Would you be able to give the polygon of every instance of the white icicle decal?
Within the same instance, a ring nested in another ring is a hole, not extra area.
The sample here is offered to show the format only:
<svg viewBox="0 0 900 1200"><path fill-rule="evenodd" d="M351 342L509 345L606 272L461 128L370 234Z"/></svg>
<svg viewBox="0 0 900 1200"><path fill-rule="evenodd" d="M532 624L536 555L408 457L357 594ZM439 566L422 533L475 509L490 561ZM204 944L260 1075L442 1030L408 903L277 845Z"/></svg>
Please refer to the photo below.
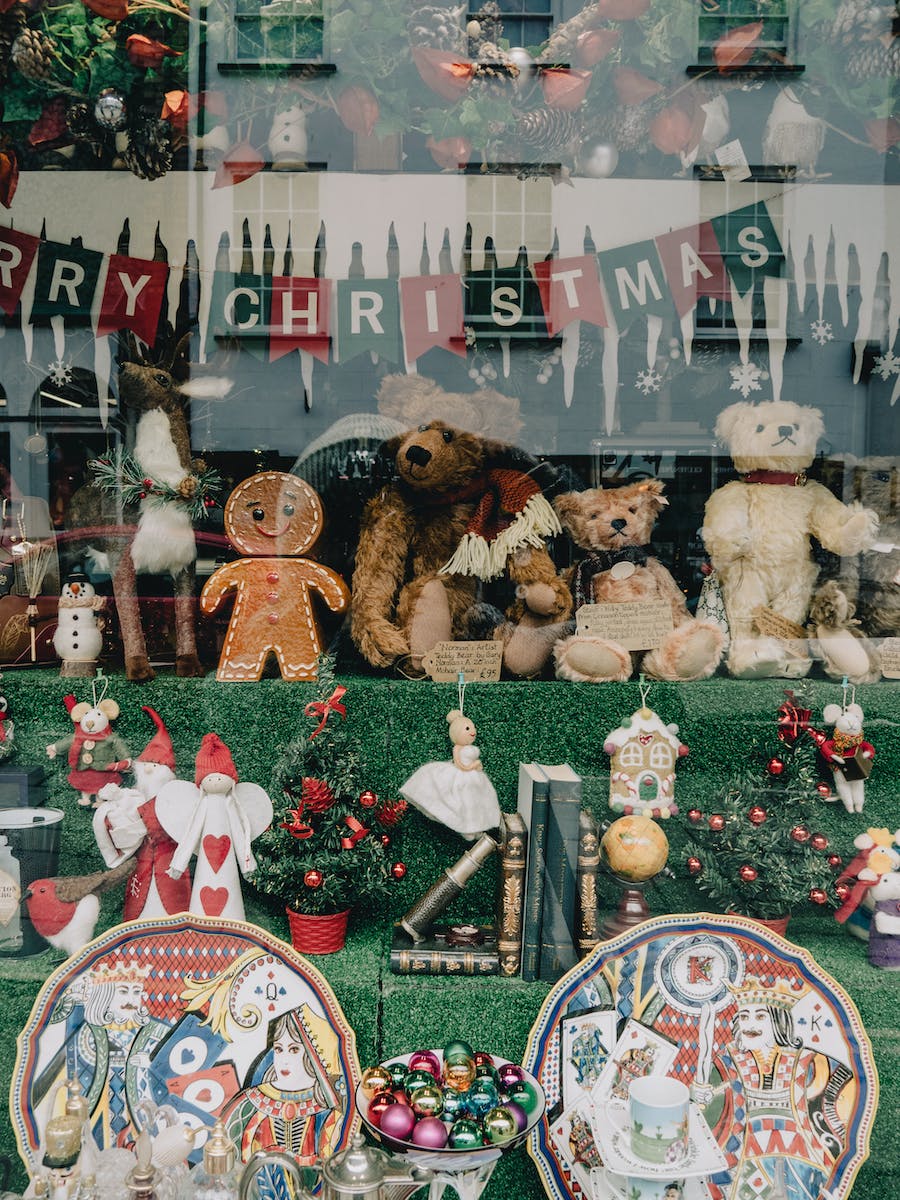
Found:
<svg viewBox="0 0 900 1200"><path fill-rule="evenodd" d="M562 331L561 363L563 371L564 400L566 408L571 407L573 401L575 369L577 365L580 343L580 336L581 320L574 320Z"/></svg>
<svg viewBox="0 0 900 1200"><path fill-rule="evenodd" d="M730 287L732 310L739 338L740 352L740 362L746 364L749 359L749 345L752 328L752 315L754 292L753 287L749 288L745 295L741 296L732 282Z"/></svg>
<svg viewBox="0 0 900 1200"><path fill-rule="evenodd" d="M94 338L94 372L97 380L99 413L101 426L105 431L108 423L110 387L109 382L111 366L111 354L109 338L105 336Z"/></svg>
<svg viewBox="0 0 900 1200"><path fill-rule="evenodd" d="M610 436L614 433L618 384L618 359L619 333L617 328L610 317L610 323L603 331L602 375L604 420L605 433Z"/></svg>
<svg viewBox="0 0 900 1200"><path fill-rule="evenodd" d="M313 355L303 349L299 349L301 376L305 392L307 409L311 411L313 406L313 396L312 385L313 379L314 359Z"/></svg>
<svg viewBox="0 0 900 1200"><path fill-rule="evenodd" d="M766 319L766 329L769 352L769 369L772 386L772 400L780 401L783 376L784 359L787 341L786 334L786 318L788 302L788 280L780 277L767 276L764 280L764 299Z"/></svg>
<svg viewBox="0 0 900 1200"><path fill-rule="evenodd" d="M659 339L661 335L663 324L662 317L656 314L648 314L647 319L647 337L646 341L647 363L648 368L653 368L655 364L657 356Z"/></svg>
<svg viewBox="0 0 900 1200"><path fill-rule="evenodd" d="M680 323L685 361L686 365L690 365L691 361L694 330L695 309L689 309L681 318Z"/></svg>

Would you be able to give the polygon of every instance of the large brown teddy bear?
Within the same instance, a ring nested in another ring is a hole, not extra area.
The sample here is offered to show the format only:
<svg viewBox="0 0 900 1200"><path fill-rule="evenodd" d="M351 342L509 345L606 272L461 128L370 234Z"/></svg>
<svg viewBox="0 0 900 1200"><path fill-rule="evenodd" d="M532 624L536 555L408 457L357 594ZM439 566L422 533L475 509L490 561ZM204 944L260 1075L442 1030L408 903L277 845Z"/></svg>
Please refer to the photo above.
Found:
<svg viewBox="0 0 900 1200"><path fill-rule="evenodd" d="M654 679L685 680L709 677L716 669L722 655L723 635L718 626L693 619L687 609L685 597L666 567L656 558L649 543L655 519L668 502L663 496L664 483L651 479L621 487L569 493L556 497L553 504L574 544L586 553L566 573L576 608L585 603L605 604L663 600L671 606L673 628L657 647L644 653L630 652L614 640L575 633L558 642L554 649L557 677L573 681L586 682L625 681L637 669Z"/></svg>
<svg viewBox="0 0 900 1200"><path fill-rule="evenodd" d="M517 674L534 674L551 653L547 638L538 637L540 625L566 619L571 609L571 598L544 546L544 539L560 529L552 508L512 448L436 420L388 441L383 450L394 458L397 478L369 501L364 512L352 584L352 637L363 658L376 667L398 666L419 673L423 657L437 642L459 638L466 628L466 616L476 600L478 580L494 578L505 572L517 587L520 602L513 618L522 618L508 642L505 662Z"/></svg>
<svg viewBox="0 0 900 1200"><path fill-rule="evenodd" d="M765 608L801 627L807 617L818 568L812 557L811 536L836 555L854 555L871 545L878 531L878 515L856 503L846 506L821 484L807 479L805 472L814 460L818 440L825 430L821 413L816 409L781 400L753 404L740 401L720 413L715 429L717 439L727 445L740 478L718 488L706 502L702 536L721 587L731 637L727 665L733 676L800 678L808 673L811 663L804 640L795 644L762 633L757 623L757 610Z"/></svg>

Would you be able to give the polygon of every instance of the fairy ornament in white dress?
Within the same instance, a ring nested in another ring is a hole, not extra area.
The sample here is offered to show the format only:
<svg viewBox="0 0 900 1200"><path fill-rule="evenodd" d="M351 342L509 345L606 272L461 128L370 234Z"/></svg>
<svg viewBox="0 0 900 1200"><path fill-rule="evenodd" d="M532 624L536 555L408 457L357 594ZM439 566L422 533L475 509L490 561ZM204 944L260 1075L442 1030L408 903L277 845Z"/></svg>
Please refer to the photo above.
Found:
<svg viewBox="0 0 900 1200"><path fill-rule="evenodd" d="M447 714L450 738L453 744L452 761L424 763L400 788L400 795L426 816L445 825L470 840L500 824L500 809L495 789L483 770L478 747L474 744L476 729L474 723L457 708Z"/></svg>

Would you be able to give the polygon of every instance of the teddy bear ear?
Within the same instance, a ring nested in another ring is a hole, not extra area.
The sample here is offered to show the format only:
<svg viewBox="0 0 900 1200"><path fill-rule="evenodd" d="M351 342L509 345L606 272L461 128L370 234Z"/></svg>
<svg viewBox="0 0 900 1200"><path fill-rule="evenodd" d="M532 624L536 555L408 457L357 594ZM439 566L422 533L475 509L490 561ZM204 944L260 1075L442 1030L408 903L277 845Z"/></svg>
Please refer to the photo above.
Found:
<svg viewBox="0 0 900 1200"><path fill-rule="evenodd" d="M802 406L800 410L802 414L801 420L805 429L809 435L817 440L823 436L825 432L824 420L821 411L815 408Z"/></svg>
<svg viewBox="0 0 900 1200"><path fill-rule="evenodd" d="M841 707L836 704L827 704L823 711L823 719L828 723L835 723L841 714Z"/></svg>
<svg viewBox="0 0 900 1200"><path fill-rule="evenodd" d="M664 481L654 478L642 482L638 487L638 491L642 494L649 497L651 502L659 510L669 505L668 499L662 495L666 486Z"/></svg>
<svg viewBox="0 0 900 1200"><path fill-rule="evenodd" d="M745 402L738 402L724 409L718 416L714 430L717 440L726 444L730 444L736 429L743 418L752 410L753 406Z"/></svg>
<svg viewBox="0 0 900 1200"><path fill-rule="evenodd" d="M90 705L83 701L73 706L70 712L71 719L74 724L78 724L81 720L90 710Z"/></svg>

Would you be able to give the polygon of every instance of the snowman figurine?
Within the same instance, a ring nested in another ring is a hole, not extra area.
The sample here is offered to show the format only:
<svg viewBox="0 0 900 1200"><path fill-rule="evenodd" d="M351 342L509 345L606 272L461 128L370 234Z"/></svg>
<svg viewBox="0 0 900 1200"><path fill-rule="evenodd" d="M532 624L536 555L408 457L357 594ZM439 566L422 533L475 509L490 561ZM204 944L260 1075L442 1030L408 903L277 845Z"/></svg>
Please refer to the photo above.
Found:
<svg viewBox="0 0 900 1200"><path fill-rule="evenodd" d="M273 170L287 170L304 169L307 165L308 143L306 125L306 115L302 106L297 103L290 107L276 111L268 137L267 144L270 153Z"/></svg>
<svg viewBox="0 0 900 1200"><path fill-rule="evenodd" d="M93 677L103 644L102 631L104 622L101 614L106 604L106 598L98 595L84 571L76 566L71 571L63 588L58 604L57 628L53 638L54 649L63 662L59 673L63 677Z"/></svg>

